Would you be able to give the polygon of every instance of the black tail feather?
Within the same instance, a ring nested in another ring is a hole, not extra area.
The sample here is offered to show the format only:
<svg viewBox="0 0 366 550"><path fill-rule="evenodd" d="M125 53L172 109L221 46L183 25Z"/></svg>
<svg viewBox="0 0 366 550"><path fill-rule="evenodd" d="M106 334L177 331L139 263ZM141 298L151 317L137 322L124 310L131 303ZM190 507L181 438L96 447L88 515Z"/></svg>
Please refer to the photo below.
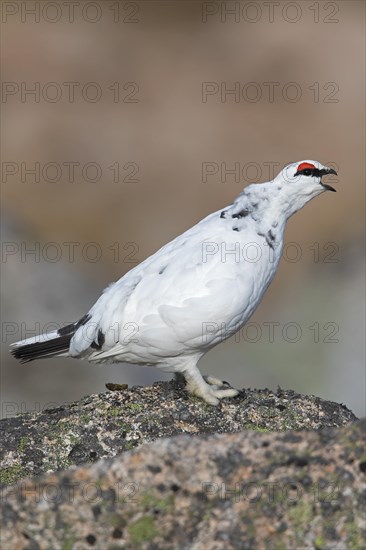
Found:
<svg viewBox="0 0 366 550"><path fill-rule="evenodd" d="M72 334L55 337L54 339L22 345L11 350L12 355L22 363L24 363L49 356L54 356L67 351L69 348Z"/></svg>
<svg viewBox="0 0 366 550"><path fill-rule="evenodd" d="M22 363L24 363L43 358L48 357L56 356L69 350L71 340L78 328L86 323L90 319L90 315L86 314L76 323L70 324L58 330L57 335L53 339L36 342L19 346L11 350L12 355Z"/></svg>

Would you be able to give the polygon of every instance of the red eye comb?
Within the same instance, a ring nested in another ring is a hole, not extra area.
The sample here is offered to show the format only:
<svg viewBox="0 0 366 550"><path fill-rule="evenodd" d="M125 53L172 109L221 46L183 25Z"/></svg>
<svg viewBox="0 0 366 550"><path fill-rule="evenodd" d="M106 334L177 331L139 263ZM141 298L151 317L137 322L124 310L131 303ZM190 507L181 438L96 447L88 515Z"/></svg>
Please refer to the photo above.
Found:
<svg viewBox="0 0 366 550"><path fill-rule="evenodd" d="M297 170L298 172L303 170L306 169L314 169L316 168L313 164L305 162L302 162L297 168Z"/></svg>

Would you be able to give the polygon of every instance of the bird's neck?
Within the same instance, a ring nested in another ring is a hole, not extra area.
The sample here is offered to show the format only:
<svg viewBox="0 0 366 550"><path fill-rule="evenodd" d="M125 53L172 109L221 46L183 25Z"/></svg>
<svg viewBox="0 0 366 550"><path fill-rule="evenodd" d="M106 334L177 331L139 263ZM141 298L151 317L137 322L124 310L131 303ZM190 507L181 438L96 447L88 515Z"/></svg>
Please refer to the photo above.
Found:
<svg viewBox="0 0 366 550"><path fill-rule="evenodd" d="M250 185L240 194L234 202L231 208L231 213L234 217L237 215L241 217L249 216L265 231L278 227L278 230L284 230L287 220L313 198L316 194L304 189L303 193L299 193L299 189L294 189L292 193L288 186L285 188L283 182L275 180L267 183Z"/></svg>
<svg viewBox="0 0 366 550"><path fill-rule="evenodd" d="M278 190L269 189L267 184L260 184L258 185L252 185L246 188L235 200L228 213L232 218L234 223L240 223L245 224L246 221L251 220L258 228L258 232L265 233L271 231L275 233L283 232L288 218L296 211L292 209L290 203L286 203Z"/></svg>

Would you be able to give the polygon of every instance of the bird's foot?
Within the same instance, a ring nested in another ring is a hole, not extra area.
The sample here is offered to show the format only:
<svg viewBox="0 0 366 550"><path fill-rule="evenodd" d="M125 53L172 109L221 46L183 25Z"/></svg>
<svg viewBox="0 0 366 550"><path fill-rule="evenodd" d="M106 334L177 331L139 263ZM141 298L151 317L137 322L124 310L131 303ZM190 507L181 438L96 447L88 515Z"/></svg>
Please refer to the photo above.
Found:
<svg viewBox="0 0 366 550"><path fill-rule="evenodd" d="M212 376L208 375L204 375L203 378L206 382L208 384L211 386L215 386L217 388L215 389L224 388L232 388L232 386L227 382Z"/></svg>
<svg viewBox="0 0 366 550"><path fill-rule="evenodd" d="M226 382L211 376L205 376L200 382L199 384L195 384L188 380L187 387L188 392L202 398L206 402L212 405L216 405L219 403L220 399L233 397L237 396L240 392L232 387Z"/></svg>

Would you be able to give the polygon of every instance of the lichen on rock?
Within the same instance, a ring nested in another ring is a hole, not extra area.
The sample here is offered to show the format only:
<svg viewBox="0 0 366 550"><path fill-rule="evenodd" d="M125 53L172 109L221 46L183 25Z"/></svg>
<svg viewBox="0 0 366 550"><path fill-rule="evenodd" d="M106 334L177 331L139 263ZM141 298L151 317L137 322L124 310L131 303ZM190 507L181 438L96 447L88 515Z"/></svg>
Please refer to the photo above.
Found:
<svg viewBox="0 0 366 550"><path fill-rule="evenodd" d="M55 548L80 550L94 548L162 549L211 548L216 550L263 548L362 548L365 535L366 454L364 445L365 423L360 421L346 407L311 396L302 396L290 390L243 390L239 396L212 407L188 395L179 381L157 383L149 388L132 388L89 396L75 403L1 421L2 440L2 547L44 550Z"/></svg>

